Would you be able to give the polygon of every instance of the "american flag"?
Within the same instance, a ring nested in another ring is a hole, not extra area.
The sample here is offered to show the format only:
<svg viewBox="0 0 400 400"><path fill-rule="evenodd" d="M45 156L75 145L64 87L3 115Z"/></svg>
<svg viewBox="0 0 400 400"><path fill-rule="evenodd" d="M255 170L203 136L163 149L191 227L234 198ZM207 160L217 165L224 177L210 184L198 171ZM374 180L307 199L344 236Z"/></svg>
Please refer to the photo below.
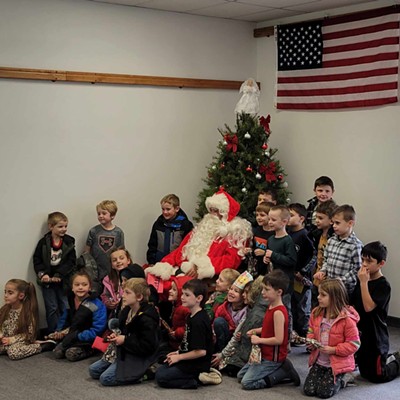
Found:
<svg viewBox="0 0 400 400"><path fill-rule="evenodd" d="M400 9L394 6L317 21L277 26L277 47L278 51L277 70L277 90L275 102L278 109L333 109L375 106L398 102L399 30L399 21Z"/></svg>

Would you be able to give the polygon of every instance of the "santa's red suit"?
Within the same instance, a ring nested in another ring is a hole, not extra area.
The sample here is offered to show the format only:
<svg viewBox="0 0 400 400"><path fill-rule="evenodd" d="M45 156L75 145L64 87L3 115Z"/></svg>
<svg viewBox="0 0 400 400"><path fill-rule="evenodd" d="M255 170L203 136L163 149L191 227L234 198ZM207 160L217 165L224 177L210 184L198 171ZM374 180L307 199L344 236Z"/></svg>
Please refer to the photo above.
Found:
<svg viewBox="0 0 400 400"><path fill-rule="evenodd" d="M206 199L206 206L209 212L192 232L186 236L178 248L165 257L158 263L146 269L146 274L152 274L164 280L169 280L170 276L175 274L178 267L185 273L196 267L198 279L211 278L226 268L237 269L244 257L244 250L252 236L251 226L249 222L237 216L241 206L229 194L222 190Z"/></svg>

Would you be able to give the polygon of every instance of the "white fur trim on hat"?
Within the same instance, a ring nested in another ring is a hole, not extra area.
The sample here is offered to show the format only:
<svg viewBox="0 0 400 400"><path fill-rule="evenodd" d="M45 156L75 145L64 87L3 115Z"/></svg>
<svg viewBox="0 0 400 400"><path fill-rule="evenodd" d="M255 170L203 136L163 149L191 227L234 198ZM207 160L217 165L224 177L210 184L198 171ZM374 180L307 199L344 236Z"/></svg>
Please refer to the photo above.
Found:
<svg viewBox="0 0 400 400"><path fill-rule="evenodd" d="M214 208L218 209L219 213L223 216L224 220L226 220L230 207L229 201L225 194L221 193L217 193L212 196L207 198L205 202L206 207L209 212L210 212L210 208Z"/></svg>
<svg viewBox="0 0 400 400"><path fill-rule="evenodd" d="M149 267L145 269L146 274L150 273L154 275L159 277L164 280L169 280L170 276L174 274L176 270L171 264L163 262L157 262L153 267Z"/></svg>

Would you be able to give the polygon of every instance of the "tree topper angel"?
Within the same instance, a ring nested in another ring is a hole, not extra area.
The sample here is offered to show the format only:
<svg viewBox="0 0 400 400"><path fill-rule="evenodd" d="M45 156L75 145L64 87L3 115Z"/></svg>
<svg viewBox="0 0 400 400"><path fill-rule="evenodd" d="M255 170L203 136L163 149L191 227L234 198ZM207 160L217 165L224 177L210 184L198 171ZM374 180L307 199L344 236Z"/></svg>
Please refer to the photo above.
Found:
<svg viewBox="0 0 400 400"><path fill-rule="evenodd" d="M256 82L252 77L243 82L240 88L240 92L242 95L235 108L235 113L239 114L240 113L244 112L249 114L254 115L258 114L259 110L259 101L260 91L258 86Z"/></svg>

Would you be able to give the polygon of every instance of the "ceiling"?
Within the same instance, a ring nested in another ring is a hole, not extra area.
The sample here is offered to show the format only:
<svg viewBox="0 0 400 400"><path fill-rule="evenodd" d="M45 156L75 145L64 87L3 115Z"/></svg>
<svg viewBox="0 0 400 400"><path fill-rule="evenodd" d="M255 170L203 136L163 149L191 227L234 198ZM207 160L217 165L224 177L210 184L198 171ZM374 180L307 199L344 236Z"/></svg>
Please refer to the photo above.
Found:
<svg viewBox="0 0 400 400"><path fill-rule="evenodd" d="M341 7L348 6L357 5L365 3L373 3L379 0L88 0L90 1L151 9L189 14L193 15L213 17L253 22L269 21L302 15L309 13L319 12Z"/></svg>

